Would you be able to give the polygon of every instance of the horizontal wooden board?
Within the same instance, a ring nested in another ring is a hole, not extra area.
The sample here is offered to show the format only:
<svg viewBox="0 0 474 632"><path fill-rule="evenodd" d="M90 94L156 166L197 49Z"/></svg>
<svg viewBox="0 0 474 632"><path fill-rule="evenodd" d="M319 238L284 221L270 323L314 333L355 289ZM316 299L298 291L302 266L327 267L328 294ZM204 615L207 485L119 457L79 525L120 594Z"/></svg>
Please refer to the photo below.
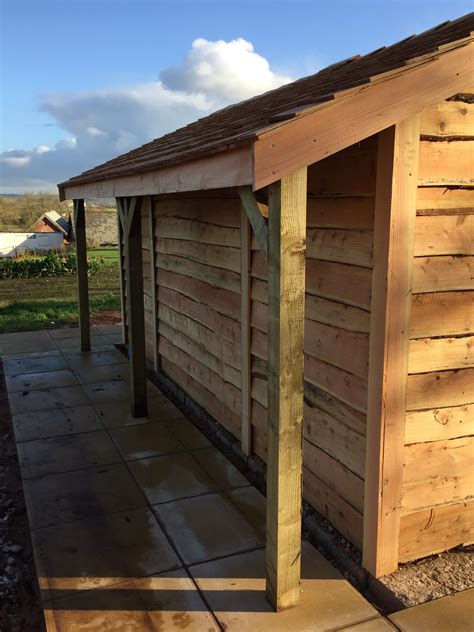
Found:
<svg viewBox="0 0 474 632"><path fill-rule="evenodd" d="M366 268L316 260L309 258L306 262L306 293L338 302L365 310L370 312L370 302L372 271ZM265 304L268 302L267 291L262 258L254 251L252 258L257 254L258 270L256 270L257 264L252 265L251 298Z"/></svg>
<svg viewBox="0 0 474 632"><path fill-rule="evenodd" d="M167 306L180 313L185 314L194 320L204 325L213 331L216 335L225 339L236 345L240 345L240 324L233 319L220 313L211 307L186 296L176 291L160 285L157 289L157 294L158 302Z"/></svg>
<svg viewBox="0 0 474 632"><path fill-rule="evenodd" d="M306 263L306 292L325 298L334 300L370 311L370 299L371 293L372 271L366 268L310 259Z"/></svg>
<svg viewBox="0 0 474 632"><path fill-rule="evenodd" d="M303 497L340 532L345 537L361 550L362 547L363 519L362 515L305 467L303 467Z"/></svg>
<svg viewBox="0 0 474 632"><path fill-rule="evenodd" d="M474 404L467 404L465 405L427 410L409 412L406 416L405 431L405 444L420 443L434 441L447 440L472 435L474 435Z"/></svg>
<svg viewBox="0 0 474 632"><path fill-rule="evenodd" d="M156 241L156 249L158 253L183 257L189 260L235 272L240 274L240 250L236 248L220 246L196 242L188 240L158 238Z"/></svg>
<svg viewBox="0 0 474 632"><path fill-rule="evenodd" d="M345 467L341 463L313 444L305 440L303 443L303 460L304 466L320 479L324 482L355 508L362 512L363 506L364 484L363 480Z"/></svg>
<svg viewBox="0 0 474 632"><path fill-rule="evenodd" d="M373 230L374 222L374 199L372 195L365 197L330 197L308 198L307 203L307 228L329 228L351 230Z"/></svg>
<svg viewBox="0 0 474 632"><path fill-rule="evenodd" d="M428 136L448 137L457 136L465 137L468 136L474 136L474 104L457 101L442 101L442 102L423 111L420 116L420 134Z"/></svg>
<svg viewBox="0 0 474 632"><path fill-rule="evenodd" d="M202 221L211 224L236 228L240 228L240 200L236 197L235 199L227 198L182 197L178 199L162 199L154 201L155 214L160 222L163 217L168 217L198 221Z"/></svg>
<svg viewBox="0 0 474 632"><path fill-rule="evenodd" d="M474 256L433 256L431 257L417 257L414 259L413 272L413 284L412 289L413 293L441 292L455 290L474 290Z"/></svg>
<svg viewBox="0 0 474 632"><path fill-rule="evenodd" d="M468 210L474 212L474 189L459 188L451 189L444 187L418 187L417 192L417 212L424 210L439 211L446 211L446 215L449 211Z"/></svg>
<svg viewBox="0 0 474 632"><path fill-rule="evenodd" d="M304 393L305 409L316 407L323 410L334 419L344 424L360 435L365 436L367 423L365 413L356 410L340 400L318 387L305 381L304 386Z"/></svg>
<svg viewBox="0 0 474 632"><path fill-rule="evenodd" d="M447 441L441 441L406 445L404 449L404 461L402 495L401 505L403 513L409 513L417 509L432 507L455 501L461 501L474 494L474 469L472 465L472 458L474 447L474 437L464 437Z"/></svg>
<svg viewBox="0 0 474 632"><path fill-rule="evenodd" d="M447 185L474 185L474 177L472 167L472 161L474 154L474 140L460 140L459 141L441 142L421 141L418 176L420 185L424 186Z"/></svg>
<svg viewBox="0 0 474 632"><path fill-rule="evenodd" d="M447 407L466 404L474 401L474 369L468 368L455 371L443 371L413 375L408 375L407 392L407 411Z"/></svg>
<svg viewBox="0 0 474 632"><path fill-rule="evenodd" d="M163 268L157 267L157 284L176 291L198 302L211 307L220 313L230 317L238 321L240 320L240 296L236 293L223 288L215 287L198 279L162 269Z"/></svg>
<svg viewBox="0 0 474 632"><path fill-rule="evenodd" d="M413 296L412 301L410 328L410 339L441 336L450 336L474 333L474 296L473 292L452 292L419 294Z"/></svg>
<svg viewBox="0 0 474 632"><path fill-rule="evenodd" d="M163 320L160 320L158 326L158 333L176 347L187 354L222 378L225 383L231 384L235 388L240 389L241 385L240 371L224 362L221 358L217 357L212 353L202 344L191 337L186 335L180 331L175 329Z"/></svg>
<svg viewBox="0 0 474 632"><path fill-rule="evenodd" d="M408 372L411 374L462 368L474 366L474 335L450 338L428 338L415 340L411 340L409 344L408 365Z"/></svg>
<svg viewBox="0 0 474 632"><path fill-rule="evenodd" d="M211 392L200 383L192 378L182 367L175 364L165 357L160 355L160 366L164 373L177 384L193 399L221 424L235 436L240 436L240 417L227 407L220 397Z"/></svg>
<svg viewBox="0 0 474 632"><path fill-rule="evenodd" d="M460 545L467 545L474 542L474 501L470 500L463 503L457 503L439 506L402 516L400 526L399 559L401 563L442 552Z"/></svg>
<svg viewBox="0 0 474 632"><path fill-rule="evenodd" d="M370 327L370 312L361 309L312 295L306 293L305 310L305 315L307 319L333 326L344 330L368 334ZM251 309L252 312L251 321L252 326L257 328L263 332L267 331L268 310L266 304L253 299ZM266 299L266 289L265 291L265 301ZM260 283L256 281L253 283Z"/></svg>
<svg viewBox="0 0 474 632"><path fill-rule="evenodd" d="M155 236L158 238L169 238L195 241L208 244L212 244L220 246L228 246L236 248L240 248L240 229L226 226L220 226L202 221L191 220L178 217L166 217L159 217L155 230Z"/></svg>
<svg viewBox="0 0 474 632"><path fill-rule="evenodd" d="M217 373L213 371L187 353L182 350L162 335L159 335L159 353L178 366L200 384L219 397L228 408L237 415L240 415L241 409L241 403L240 390L236 388L226 381Z"/></svg>
<svg viewBox="0 0 474 632"><path fill-rule="evenodd" d="M417 216L415 224L415 240L414 253L415 257L423 257L441 255L474 255L474 215L451 215Z"/></svg>
<svg viewBox="0 0 474 632"><path fill-rule="evenodd" d="M218 335L211 329L186 315L172 309L164 303L159 303L158 308L158 318L176 330L181 332L202 346L202 347L224 363L236 369L240 370L241 355L239 346L232 343L222 336Z"/></svg>
<svg viewBox="0 0 474 632"><path fill-rule="evenodd" d="M308 229L307 234L307 257L310 258L342 263L370 268L372 267L373 259L373 231L363 231L328 229Z"/></svg>
<svg viewBox="0 0 474 632"><path fill-rule="evenodd" d="M320 408L304 406L304 436L306 440L324 451L361 478L365 477L365 437L355 432L349 427L334 418Z"/></svg>
<svg viewBox="0 0 474 632"><path fill-rule="evenodd" d="M172 255L165 255L158 253L156 259L157 267L162 270L167 270L202 281L214 287L228 290L236 293L240 293L240 275L234 272L217 267L205 265L185 258Z"/></svg>

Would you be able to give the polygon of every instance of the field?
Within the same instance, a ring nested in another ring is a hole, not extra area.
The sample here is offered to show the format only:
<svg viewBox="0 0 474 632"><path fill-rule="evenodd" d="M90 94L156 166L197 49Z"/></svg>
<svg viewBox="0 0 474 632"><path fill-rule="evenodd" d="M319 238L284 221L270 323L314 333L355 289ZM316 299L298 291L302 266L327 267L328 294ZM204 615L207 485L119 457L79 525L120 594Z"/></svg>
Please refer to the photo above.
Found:
<svg viewBox="0 0 474 632"><path fill-rule="evenodd" d="M52 278L9 279L0 281L0 333L77 325L77 297L75 276L63 276ZM112 264L119 259L117 248L101 248L88 251L89 256L100 256L111 260L112 267L105 269L89 278L89 289L90 309L92 317L97 316L102 312L120 311L120 291L118 267Z"/></svg>

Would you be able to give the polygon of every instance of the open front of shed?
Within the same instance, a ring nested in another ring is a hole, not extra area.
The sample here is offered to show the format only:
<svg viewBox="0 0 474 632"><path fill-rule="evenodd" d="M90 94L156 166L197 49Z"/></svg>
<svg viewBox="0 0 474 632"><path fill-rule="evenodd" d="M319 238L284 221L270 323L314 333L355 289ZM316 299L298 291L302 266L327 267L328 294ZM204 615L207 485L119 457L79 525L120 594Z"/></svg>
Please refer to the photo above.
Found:
<svg viewBox="0 0 474 632"><path fill-rule="evenodd" d="M277 611L297 604L300 595L301 495L362 553L363 566L376 577L394 572L399 564L474 542L473 511L474 357L473 353L474 147L474 13L365 56L351 58L294 83L220 111L58 185L63 199L74 199L83 351L89 348L84 226L85 197L116 197L119 212L124 330L131 360L132 412L139 417L147 412L145 380L147 365L166 378L241 441L242 452L267 462L267 597Z"/></svg>

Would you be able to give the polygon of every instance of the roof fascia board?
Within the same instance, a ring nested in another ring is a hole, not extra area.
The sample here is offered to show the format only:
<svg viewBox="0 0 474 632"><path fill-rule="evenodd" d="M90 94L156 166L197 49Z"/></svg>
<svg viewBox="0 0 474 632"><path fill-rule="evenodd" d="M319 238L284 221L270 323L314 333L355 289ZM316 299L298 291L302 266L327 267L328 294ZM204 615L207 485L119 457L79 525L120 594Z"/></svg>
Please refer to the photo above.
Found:
<svg viewBox="0 0 474 632"><path fill-rule="evenodd" d="M321 160L390 126L465 89L474 83L474 42L438 55L433 60L413 69L407 66L407 71L378 83L369 84L346 98L336 99L325 107L259 133L254 145L254 166L253 189L258 190L299 169Z"/></svg>
<svg viewBox="0 0 474 632"><path fill-rule="evenodd" d="M253 168L252 148L250 144L238 148L220 152L202 158L173 165L152 171L119 177L111 177L98 181L74 185L58 186L61 201L68 199L104 198L167 194L234 187L252 184Z"/></svg>

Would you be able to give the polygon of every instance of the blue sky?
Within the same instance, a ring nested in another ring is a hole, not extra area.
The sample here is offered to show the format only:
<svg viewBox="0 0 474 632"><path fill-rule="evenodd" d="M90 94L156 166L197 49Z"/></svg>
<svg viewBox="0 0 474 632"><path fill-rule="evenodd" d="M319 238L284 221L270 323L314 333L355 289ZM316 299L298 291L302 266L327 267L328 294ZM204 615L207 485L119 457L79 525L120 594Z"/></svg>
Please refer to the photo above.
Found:
<svg viewBox="0 0 474 632"><path fill-rule="evenodd" d="M87 0L1 0L1 96L2 102L0 151L11 151L0 184L7 191L51 187L57 180L82 170L230 102L249 96L261 85L267 89L290 79L315 72L322 67L356 53L364 53L468 12L473 8L473 1L373 0L369 2L351 0L274 2L269 0L233 1ZM211 63L214 74L223 73L223 80L248 62L250 75L263 58L269 65L268 73L262 66L261 75L256 72L252 86L245 85L246 77L240 76L234 91L229 91L222 82L201 90L198 78L191 77L203 63ZM243 45L234 49L215 48L211 43L221 40L228 43L239 38L253 45L253 57ZM146 110L145 123L137 127L129 122L140 117L143 106ZM121 129L119 137L103 123L106 119ZM189 53L196 38L204 39L204 44ZM157 96L156 90L163 82L168 93ZM228 66L220 66L220 54L226 56ZM153 106L157 113L155 125Z"/></svg>

